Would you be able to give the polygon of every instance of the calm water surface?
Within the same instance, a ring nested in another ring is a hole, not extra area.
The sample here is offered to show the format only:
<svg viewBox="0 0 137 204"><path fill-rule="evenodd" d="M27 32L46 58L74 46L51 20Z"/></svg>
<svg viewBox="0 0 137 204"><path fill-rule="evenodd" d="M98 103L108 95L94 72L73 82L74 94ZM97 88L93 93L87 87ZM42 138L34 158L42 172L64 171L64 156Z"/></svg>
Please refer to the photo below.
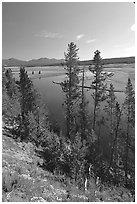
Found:
<svg viewBox="0 0 137 204"><path fill-rule="evenodd" d="M64 113L63 106L62 108L63 100L64 96L61 88L60 85L54 84L53 81L59 82L64 81L65 77L65 70L61 67L28 67L30 68L26 68L26 70L33 82L35 87L40 91L42 99L47 106L49 110L49 116L50 120L55 121L56 121L63 131L65 130ZM114 76L113 77L108 79L107 82L108 88L110 83L114 83L113 84L116 90L125 90L126 82L127 84L128 77L130 77L134 87L135 83L135 64L123 64L121 65L106 65L104 69L104 71L113 72ZM92 113L93 107L93 100L91 94L94 91L85 89L85 93L87 98L88 101L89 99L89 112ZM85 73L85 85L89 85L89 87L92 82L94 77L89 71ZM116 93L117 100L121 105L123 102L125 97L125 93ZM18 78L19 69L14 69L13 67L13 72L16 78L17 76ZM32 74L32 71L34 71L34 74ZM40 70L40 75L39 73Z"/></svg>

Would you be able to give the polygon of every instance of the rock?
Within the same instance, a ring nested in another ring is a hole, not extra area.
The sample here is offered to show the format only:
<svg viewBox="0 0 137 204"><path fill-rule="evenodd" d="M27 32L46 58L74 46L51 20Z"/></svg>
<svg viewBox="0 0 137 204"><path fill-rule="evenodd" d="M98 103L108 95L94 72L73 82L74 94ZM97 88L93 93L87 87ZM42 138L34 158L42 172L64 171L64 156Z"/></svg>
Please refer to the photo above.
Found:
<svg viewBox="0 0 137 204"><path fill-rule="evenodd" d="M33 197L32 199L31 197L31 202L48 202L46 200L41 197Z"/></svg>

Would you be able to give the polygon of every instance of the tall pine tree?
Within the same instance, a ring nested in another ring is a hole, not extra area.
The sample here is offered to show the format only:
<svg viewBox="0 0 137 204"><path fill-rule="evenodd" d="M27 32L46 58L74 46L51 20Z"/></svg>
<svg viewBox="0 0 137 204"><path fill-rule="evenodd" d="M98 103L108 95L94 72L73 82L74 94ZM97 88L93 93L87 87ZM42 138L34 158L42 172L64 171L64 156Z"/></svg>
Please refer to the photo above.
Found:
<svg viewBox="0 0 137 204"><path fill-rule="evenodd" d="M34 110L35 102L34 91L32 82L29 78L27 72L26 72L24 67L21 67L20 70L20 75L19 88L21 95L21 106L22 116L26 114L28 114L28 112L30 112Z"/></svg>
<svg viewBox="0 0 137 204"><path fill-rule="evenodd" d="M114 91L114 87L112 83L110 85L110 90L107 96L106 102L108 103L106 104L104 109L107 114L108 118L108 121L110 129L110 140L112 145L112 142L114 138L113 139L114 135L114 130L115 126L114 122L115 124L114 118L115 120L115 113L116 101L116 97Z"/></svg>
<svg viewBox="0 0 137 204"><path fill-rule="evenodd" d="M119 153L119 140L120 128L121 118L123 110L123 105L121 108L118 102L116 102L114 109L114 114L113 112L114 116L113 127L114 128L113 131L113 139L111 147L110 157L109 166L107 170L108 170L112 167L114 175L114 181L116 184L117 180L117 172L118 168L119 168L117 164L118 164L119 156L120 156Z"/></svg>
<svg viewBox="0 0 137 204"><path fill-rule="evenodd" d="M124 108L126 116L126 134L125 151L125 180L127 185L128 179L129 167L129 155L130 153L129 148L134 142L132 141L135 141L134 136L135 136L134 132L135 122L135 94L130 78L128 78L128 82L126 88L126 92L125 90L126 97L124 103Z"/></svg>
<svg viewBox="0 0 137 204"><path fill-rule="evenodd" d="M94 92L92 96L93 96L94 102L93 119L93 130L95 130L96 123L97 111L98 107L99 109L100 102L106 99L106 91L105 91L107 84L106 86L105 81L107 77L103 72L102 74L103 69L102 62L102 60L100 56L100 51L98 50L97 49L94 53L94 57L93 61L94 63L94 67L91 67L90 65L89 69L94 75L94 81L92 82L92 86L94 90Z"/></svg>
<svg viewBox="0 0 137 204"><path fill-rule="evenodd" d="M79 85L78 87L79 82L78 73L79 75L78 60L78 50L79 50L76 45L72 42L69 44L68 45L68 49L66 54L65 52L65 57L66 65L65 70L66 68L66 73L67 79L63 82L61 84L62 89L65 94L65 99L64 103L66 111L66 121L67 137L72 139L73 140L75 136L74 137L76 130L76 117L75 113L76 109L76 104L79 97L80 92L79 91Z"/></svg>
<svg viewBox="0 0 137 204"><path fill-rule="evenodd" d="M21 139L28 139L29 135L29 113L33 112L34 109L36 104L35 103L35 97L33 85L31 80L30 80L24 67L21 67L20 69L20 73L19 90L21 95L20 97L21 113L20 122L20 130L22 130Z"/></svg>

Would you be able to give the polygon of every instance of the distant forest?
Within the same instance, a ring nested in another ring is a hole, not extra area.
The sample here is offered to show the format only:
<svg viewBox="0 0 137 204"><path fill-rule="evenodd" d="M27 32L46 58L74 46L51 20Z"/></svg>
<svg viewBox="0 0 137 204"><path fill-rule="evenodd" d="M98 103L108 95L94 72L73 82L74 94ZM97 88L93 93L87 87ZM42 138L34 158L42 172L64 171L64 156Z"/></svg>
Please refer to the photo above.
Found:
<svg viewBox="0 0 137 204"><path fill-rule="evenodd" d="M118 64L125 63L126 64L135 63L135 57L123 57L125 58L122 57L120 58L112 58L104 59L102 60L102 64L105 64L103 65L108 64ZM84 61L80 61L80 65L89 65L94 63L93 60L88 60Z"/></svg>

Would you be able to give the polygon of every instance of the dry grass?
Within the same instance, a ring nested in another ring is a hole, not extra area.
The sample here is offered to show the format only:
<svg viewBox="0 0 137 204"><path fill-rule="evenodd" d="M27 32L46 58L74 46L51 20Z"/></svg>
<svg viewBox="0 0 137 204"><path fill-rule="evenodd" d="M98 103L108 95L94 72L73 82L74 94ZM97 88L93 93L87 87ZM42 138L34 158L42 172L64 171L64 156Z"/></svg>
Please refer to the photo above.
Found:
<svg viewBox="0 0 137 204"><path fill-rule="evenodd" d="M34 148L32 144L18 143L13 140L13 139L8 137L4 135L3 138L3 166L2 171L3 169L2 178L3 176L2 189L3 192L2 199L3 202L59 202L98 202L103 201L107 202L116 201L126 201L128 202L133 201L133 197L129 192L124 189L108 187L102 187L103 190L100 191L99 188L91 183L91 185L87 192L78 189L75 183L68 186L65 181L64 176L61 176L45 171L37 165L40 158L35 155Z"/></svg>

